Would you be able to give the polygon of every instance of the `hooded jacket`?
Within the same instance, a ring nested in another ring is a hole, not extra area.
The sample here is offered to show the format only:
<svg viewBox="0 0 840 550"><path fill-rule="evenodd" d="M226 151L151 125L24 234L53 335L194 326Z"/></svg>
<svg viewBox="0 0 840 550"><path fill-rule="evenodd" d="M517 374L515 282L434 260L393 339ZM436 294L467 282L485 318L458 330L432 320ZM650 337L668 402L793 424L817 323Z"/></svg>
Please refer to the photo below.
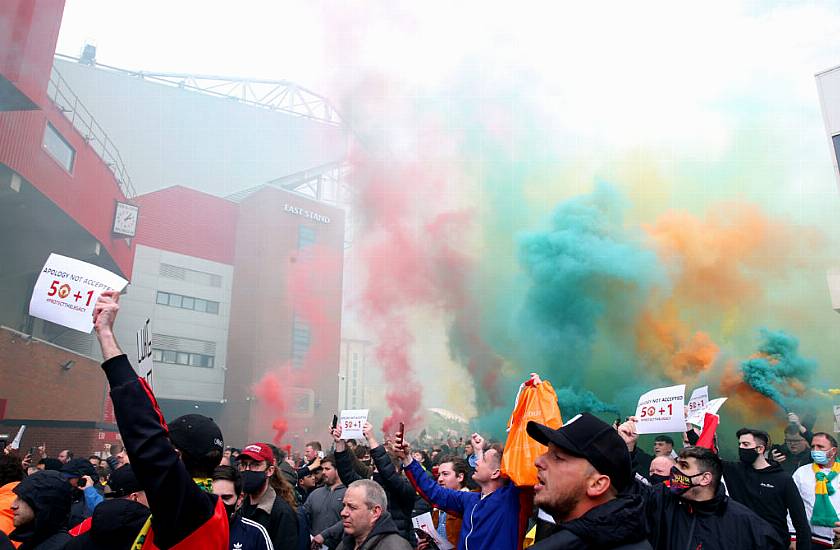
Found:
<svg viewBox="0 0 840 550"><path fill-rule="evenodd" d="M384 446L380 445L370 450L370 454L379 472L374 475L374 480L382 486L386 493L388 501L388 512L400 535L408 541L414 543L411 517L417 495L411 483L396 470ZM346 486L355 481L363 478L354 467L355 454L348 450L335 453L337 471L342 482Z"/></svg>
<svg viewBox="0 0 840 550"><path fill-rule="evenodd" d="M134 501L126 499L108 499L95 508L92 516L90 529L84 533L76 537L65 546L65 550L80 550L87 549L94 550L103 549L119 550L123 549L129 550L149 517L151 511L146 507Z"/></svg>
<svg viewBox="0 0 840 550"><path fill-rule="evenodd" d="M648 487L636 481L631 489L641 492L645 502L645 515L648 538L655 550L731 550L783 550L787 548L776 532L769 524L743 505L730 499L724 492L722 484L718 486L715 496L709 501L697 502L684 499L675 495L663 483Z"/></svg>
<svg viewBox="0 0 840 550"><path fill-rule="evenodd" d="M644 522L644 502L640 495L619 495L619 497L591 510L579 518L557 525L557 532L532 546L532 550L652 550L652 547L645 537Z"/></svg>
<svg viewBox="0 0 840 550"><path fill-rule="evenodd" d="M371 532L358 550L412 550L412 547L399 533L395 523L388 512L384 512L374 525ZM345 535L337 550L355 550L356 540L350 535Z"/></svg>
<svg viewBox="0 0 840 550"><path fill-rule="evenodd" d="M9 534L9 539L22 543L20 550L52 550L62 548L71 537L67 532L67 525L71 504L71 486L60 473L53 471L42 471L27 477L14 488L13 492L33 509L35 516L34 520L17 528Z"/></svg>
<svg viewBox="0 0 840 550"><path fill-rule="evenodd" d="M792 477L777 463L772 463L766 468L759 470L739 462L724 461L724 477L729 494L732 499L743 504L769 523L776 531L784 542L789 542L789 535L787 519L789 515L796 530L796 540L808 540L811 532L802 498Z"/></svg>

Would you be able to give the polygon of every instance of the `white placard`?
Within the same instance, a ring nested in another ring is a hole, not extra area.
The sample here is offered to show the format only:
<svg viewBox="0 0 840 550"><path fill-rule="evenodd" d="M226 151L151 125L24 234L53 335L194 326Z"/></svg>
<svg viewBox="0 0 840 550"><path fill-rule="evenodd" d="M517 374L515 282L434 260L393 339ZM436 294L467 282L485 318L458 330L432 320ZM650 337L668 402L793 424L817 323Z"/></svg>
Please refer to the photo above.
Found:
<svg viewBox="0 0 840 550"><path fill-rule="evenodd" d="M122 291L129 281L100 267L71 258L51 253L44 266L36 282L30 302L29 311L30 315L89 334L93 329L92 313L97 299L102 292L108 290Z"/></svg>
<svg viewBox="0 0 840 550"><path fill-rule="evenodd" d="M641 434L650 434L684 432L686 428L685 419L685 405L684 400L685 384L655 389L643 394L640 398L636 409L637 425L637 432Z"/></svg>
<svg viewBox="0 0 840 550"><path fill-rule="evenodd" d="M367 421L369 409L361 409L359 410L342 410L340 417L340 424L342 431L342 439L364 439L363 430L364 425Z"/></svg>
<svg viewBox="0 0 840 550"><path fill-rule="evenodd" d="M709 399L708 392L708 386L703 386L693 391L689 400L686 404L686 422L687 422L697 425L701 422L708 404Z"/></svg>
<svg viewBox="0 0 840 550"><path fill-rule="evenodd" d="M19 449L23 434L26 428L26 425L21 425L14 439L10 445L10 448L15 450Z"/></svg>
<svg viewBox="0 0 840 550"><path fill-rule="evenodd" d="M840 432L840 405L834 405L833 408L834 420L835 418L834 425L834 432L836 433Z"/></svg>
<svg viewBox="0 0 840 550"><path fill-rule="evenodd" d="M412 518L413 528L421 530L430 536L440 550L450 550L455 547L447 540L441 537L435 528L430 511L425 513Z"/></svg>
<svg viewBox="0 0 840 550"><path fill-rule="evenodd" d="M705 409L699 412L696 419L686 421L701 428L704 428L705 414L707 413L716 414L722 405L728 398L726 397L720 397L709 401Z"/></svg>
<svg viewBox="0 0 840 550"><path fill-rule="evenodd" d="M145 377L148 384L153 390L152 379L153 361L151 360L152 354L152 335L150 319L146 319L145 323L141 329L137 331L136 338L138 356L138 372Z"/></svg>

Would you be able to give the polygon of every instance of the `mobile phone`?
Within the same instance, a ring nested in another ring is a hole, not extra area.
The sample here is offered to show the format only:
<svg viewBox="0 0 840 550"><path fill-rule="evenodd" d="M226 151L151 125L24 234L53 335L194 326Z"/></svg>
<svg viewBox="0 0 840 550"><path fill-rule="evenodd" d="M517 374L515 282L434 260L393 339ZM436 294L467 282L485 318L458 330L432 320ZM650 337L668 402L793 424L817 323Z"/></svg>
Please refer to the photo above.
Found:
<svg viewBox="0 0 840 550"><path fill-rule="evenodd" d="M29 455L34 458L36 455L37 448L35 447L31 447L29 450Z"/></svg>
<svg viewBox="0 0 840 550"><path fill-rule="evenodd" d="M336 429L337 425L338 419L337 415L334 414L332 420L331 428L334 430Z"/></svg>
<svg viewBox="0 0 840 550"><path fill-rule="evenodd" d="M401 446L403 445L405 437L405 427L403 422L400 422L399 427L399 433L400 435L398 440L398 444Z"/></svg>

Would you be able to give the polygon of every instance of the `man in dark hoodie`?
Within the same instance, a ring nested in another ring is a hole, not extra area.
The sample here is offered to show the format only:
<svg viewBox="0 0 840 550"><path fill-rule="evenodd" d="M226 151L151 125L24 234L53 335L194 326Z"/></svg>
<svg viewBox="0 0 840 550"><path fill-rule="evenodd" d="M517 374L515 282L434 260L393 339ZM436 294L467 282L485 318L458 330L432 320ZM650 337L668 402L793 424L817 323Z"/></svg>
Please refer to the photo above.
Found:
<svg viewBox="0 0 840 550"><path fill-rule="evenodd" d="M415 489L408 480L395 466L390 456L382 445L377 441L373 432L373 426L367 421L362 429L370 449L370 453L376 466L376 471L373 475L376 482L380 484L385 491L388 499L388 511L401 536L411 543L414 542L412 526L412 512L416 497ZM341 438L341 427L337 426L332 432L334 440L336 464L340 480L346 485L363 478L358 473L354 467L354 453L347 448L346 441Z"/></svg>
<svg viewBox="0 0 840 550"><path fill-rule="evenodd" d="M371 480L358 480L351 483L344 495L341 517L345 535L337 550L412 550L412 546L399 534L396 527L387 510L387 499L384 489L377 483Z"/></svg>
<svg viewBox="0 0 840 550"><path fill-rule="evenodd" d="M62 467L61 472L65 479L67 479L73 489L71 511L70 518L68 524L71 528L81 523L92 515L94 509L102 500L103 487L98 482L98 476L94 468L87 459L79 458L73 458ZM87 480L92 480L89 484Z"/></svg>
<svg viewBox="0 0 840 550"><path fill-rule="evenodd" d="M596 550L652 550L645 537L644 522L644 503L640 495L620 494L634 482L629 452L625 444L614 428L592 415L584 413L566 422L564 426L556 430L532 421L527 424L527 432L535 440L548 447L547 451L536 460L538 482L535 488L534 504L549 513L556 522L555 532L549 537L536 543L532 548L536 550Z"/></svg>
<svg viewBox="0 0 840 550"><path fill-rule="evenodd" d="M789 545L790 537L786 518L789 513L797 536L797 540L808 540L811 533L803 502L793 478L778 464L768 462L765 457L769 443L769 436L765 431L743 428L736 433L739 441L739 462L724 462L724 478L730 497L746 506L769 523L777 532L785 543Z"/></svg>
<svg viewBox="0 0 840 550"><path fill-rule="evenodd" d="M656 550L665 550L686 548L708 550L782 550L787 548L777 533L768 523L742 504L729 498L725 493L721 481L723 470L722 462L715 452L705 447L695 446L684 448L678 457L667 484L661 483L651 486L636 482L630 489L644 498L646 526L648 539ZM632 417L619 427L617 431L628 446L634 445L638 437L636 418Z"/></svg>
<svg viewBox="0 0 840 550"><path fill-rule="evenodd" d="M111 490L105 496L105 501L96 507L91 518L69 531L75 538L68 543L64 550L100 549L129 550L141 534L150 516L145 494L129 463L113 471L109 484Z"/></svg>
<svg viewBox="0 0 840 550"><path fill-rule="evenodd" d="M17 495L11 506L14 513L14 529L8 536L13 541L23 543L18 550L55 550L63 548L71 538L67 531L67 522L71 505L71 487L59 472L46 471L34 474L21 481L12 491Z"/></svg>

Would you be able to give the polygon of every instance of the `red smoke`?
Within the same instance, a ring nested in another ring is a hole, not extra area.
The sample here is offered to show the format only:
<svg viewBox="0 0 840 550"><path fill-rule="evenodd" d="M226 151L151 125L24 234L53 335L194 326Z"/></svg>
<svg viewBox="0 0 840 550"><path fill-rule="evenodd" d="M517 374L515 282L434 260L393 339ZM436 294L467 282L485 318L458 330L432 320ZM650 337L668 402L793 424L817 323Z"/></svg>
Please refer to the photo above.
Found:
<svg viewBox="0 0 840 550"><path fill-rule="evenodd" d="M367 227L358 248L367 276L360 302L361 313L379 338L375 353L388 387L386 398L392 414L383 422L382 430L392 434L400 421L410 428L418 426L421 420L422 390L410 358L410 350L414 340L406 318L411 309L419 307L435 310L453 319L452 335L459 343L458 358L491 395L495 395L496 378L501 362L479 336L479 309L468 293L469 279L475 267L474 260L461 249L472 228L472 213L445 205L452 202L449 184L453 177L446 169L432 163L423 167L410 163L379 163L360 157L356 162L356 187Z"/></svg>

